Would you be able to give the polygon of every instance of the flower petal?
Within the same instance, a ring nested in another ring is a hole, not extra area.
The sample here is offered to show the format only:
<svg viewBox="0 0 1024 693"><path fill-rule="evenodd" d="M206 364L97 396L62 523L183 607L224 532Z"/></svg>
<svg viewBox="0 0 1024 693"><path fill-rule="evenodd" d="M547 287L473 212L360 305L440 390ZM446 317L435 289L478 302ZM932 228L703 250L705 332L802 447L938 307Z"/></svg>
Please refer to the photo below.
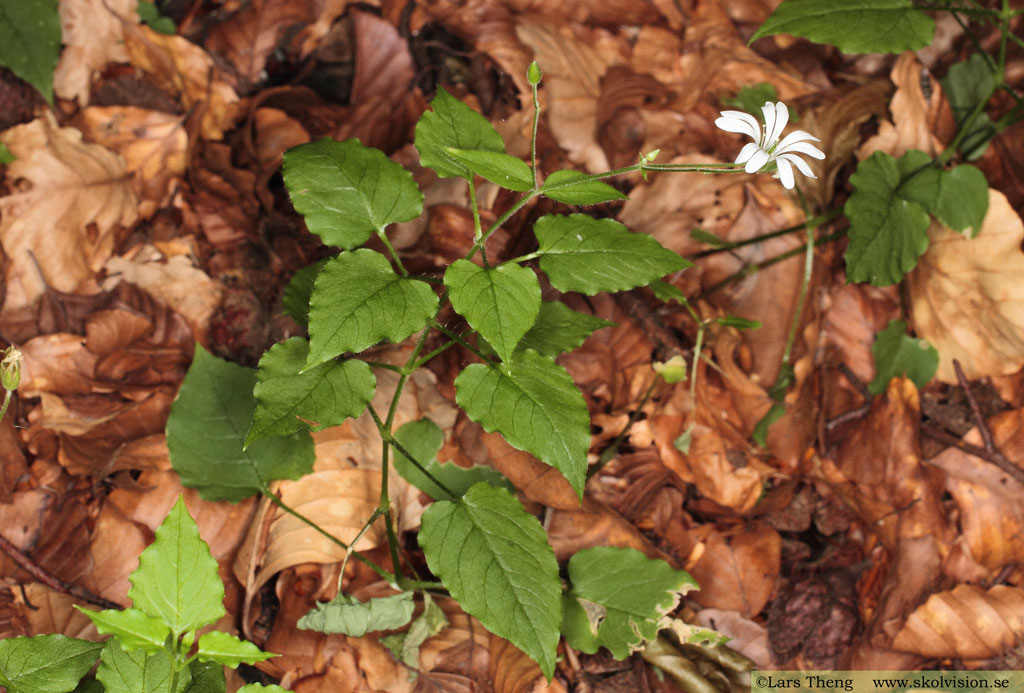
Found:
<svg viewBox="0 0 1024 693"><path fill-rule="evenodd" d="M716 119L715 125L720 129L730 132L745 134L749 136L756 141L760 142L760 128L756 119L750 114L738 111L723 111L720 118Z"/></svg>
<svg viewBox="0 0 1024 693"><path fill-rule="evenodd" d="M759 148L758 148L747 162L744 169L746 173L751 174L760 170L763 166L769 162L770 158L767 152Z"/></svg>
<svg viewBox="0 0 1024 693"><path fill-rule="evenodd" d="M791 166L786 158L780 158L776 160L778 171L778 177L785 188L790 189L794 188L794 178Z"/></svg>
<svg viewBox="0 0 1024 693"><path fill-rule="evenodd" d="M806 142L793 142L786 145L785 147L781 146L776 149L776 154L790 153L797 152L810 156L816 159L825 159L825 154L816 147Z"/></svg>
<svg viewBox="0 0 1024 693"><path fill-rule="evenodd" d="M756 143L751 142L746 144L741 150L734 163L739 164L747 162L759 149Z"/></svg>
<svg viewBox="0 0 1024 693"><path fill-rule="evenodd" d="M783 102L777 102L773 104L770 102L766 102L762 109L765 116L765 139L762 145L765 149L771 149L778 140L789 120L789 114L788 109Z"/></svg>
<svg viewBox="0 0 1024 693"><path fill-rule="evenodd" d="M783 154L778 157L777 162L786 161L791 162L796 165L796 166L802 174L810 178L816 178L807 163L800 158L792 154Z"/></svg>

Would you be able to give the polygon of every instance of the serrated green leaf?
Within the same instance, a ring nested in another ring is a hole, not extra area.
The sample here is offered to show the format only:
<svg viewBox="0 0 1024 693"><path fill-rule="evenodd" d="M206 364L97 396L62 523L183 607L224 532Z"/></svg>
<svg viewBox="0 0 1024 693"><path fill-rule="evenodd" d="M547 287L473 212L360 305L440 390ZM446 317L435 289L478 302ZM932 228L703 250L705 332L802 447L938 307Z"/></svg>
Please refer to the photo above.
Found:
<svg viewBox="0 0 1024 693"><path fill-rule="evenodd" d="M162 619L148 614L137 608L118 610L110 609L96 612L76 606L77 609L91 619L100 634L116 636L121 642L123 648L127 650L141 649L151 653L165 648L167 639L171 633L170 628Z"/></svg>
<svg viewBox="0 0 1024 693"><path fill-rule="evenodd" d="M896 53L908 50L917 51L932 42L935 28L934 21L923 11L918 9L908 0L846 0L842 3L831 0L784 0L752 37L750 41L775 34L789 34L804 37L814 42L833 44L845 53Z"/></svg>
<svg viewBox="0 0 1024 693"><path fill-rule="evenodd" d="M546 177L541 189L542 193L553 200L567 204L582 205L591 205L616 200L628 199L627 196L606 183L598 180L590 180L586 174L572 169L565 169L554 172Z"/></svg>
<svg viewBox="0 0 1024 693"><path fill-rule="evenodd" d="M0 164L6 164L11 163L17 159L9 149L6 144L0 142Z"/></svg>
<svg viewBox="0 0 1024 693"><path fill-rule="evenodd" d="M850 282L869 282L876 286L885 286L899 282L905 274L916 266L919 257L929 246L928 228L931 222L922 206L898 196L898 191L903 172L897 160L884 152L876 152L869 158L861 161L850 179L856 189L843 209L850 222L849 243L845 256L847 267L847 277ZM905 165L913 161L904 157Z"/></svg>
<svg viewBox="0 0 1024 693"><path fill-rule="evenodd" d="M197 526L186 508L183 497L179 496L178 500L156 532L154 542L141 553L139 560L139 566L130 576L132 586L128 593L134 607L152 616L158 616L170 627L175 640L182 634L212 623L224 615L224 588L218 573L218 564L211 554L208 545L200 538Z"/></svg>
<svg viewBox="0 0 1024 693"><path fill-rule="evenodd" d="M458 161L447 152L447 148L505 153L505 145L500 135L483 116L453 96L442 87L438 87L437 94L430 104L431 110L424 112L415 128L415 145L420 155L421 164L432 169L442 178L455 177L471 178L473 174L470 168Z"/></svg>
<svg viewBox="0 0 1024 693"><path fill-rule="evenodd" d="M507 263L491 268L483 268L469 261L460 259L451 264L445 273L444 282L449 289L452 306L491 345L502 360L507 362L521 339L532 327L538 315L541 302L541 290L536 276L532 270L514 263Z"/></svg>
<svg viewBox="0 0 1024 693"><path fill-rule="evenodd" d="M257 683L252 683L246 685L239 689L237 693L289 693L291 692L277 685L264 685Z"/></svg>
<svg viewBox="0 0 1024 693"><path fill-rule="evenodd" d="M306 365L307 369L347 352L357 353L383 340L398 343L425 326L437 311L438 299L428 283L397 275L384 255L368 249L343 253L329 261L318 275L311 300L310 321L310 349Z"/></svg>
<svg viewBox="0 0 1024 693"><path fill-rule="evenodd" d="M987 100L992 91L994 80L992 69L982 53L973 53L966 61L953 64L949 69L945 78L940 80L943 91L948 100L958 128L964 125L968 117L982 101ZM959 148L967 160L975 160L985 152L989 142L1000 130L983 111L974 121L970 131L960 143Z"/></svg>
<svg viewBox="0 0 1024 693"><path fill-rule="evenodd" d="M284 312L303 328L308 328L308 318L311 298L317 276L324 265L328 262L328 257L301 269L295 273L285 288L282 297L282 303Z"/></svg>
<svg viewBox="0 0 1024 693"><path fill-rule="evenodd" d="M528 165L520 159L503 152L459 149L452 147L447 147L443 150L454 160L476 174L507 189L518 191L528 191L534 186L534 178L533 173Z"/></svg>
<svg viewBox="0 0 1024 693"><path fill-rule="evenodd" d="M868 391L875 395L884 392L892 378L904 376L912 380L918 388L924 387L936 372L939 361L938 351L925 340L912 337L906 334L906 322L901 320L892 320L884 330L878 334L872 347L876 368L876 376L868 386Z"/></svg>
<svg viewBox="0 0 1024 693"><path fill-rule="evenodd" d="M61 26L58 11L58 0L0 0L0 65L9 68L16 75L30 84L42 94L48 104L53 104L53 75L58 62L61 46Z"/></svg>
<svg viewBox="0 0 1024 693"><path fill-rule="evenodd" d="M423 591L423 601L424 607L419 617L413 620L406 632L380 637L380 643L387 647L396 658L411 668L419 669L419 656L420 646L429 638L439 633L448 625L449 621L441 608L434 602L429 593Z"/></svg>
<svg viewBox="0 0 1024 693"><path fill-rule="evenodd" d="M101 653L101 659L96 677L104 686L106 693L177 693L185 691L191 683L191 670L186 667L179 672L176 687L173 680L174 664L166 649L151 654L141 650L125 651L116 638L110 638L106 642Z"/></svg>
<svg viewBox="0 0 1024 693"><path fill-rule="evenodd" d="M498 471L483 465L466 468L450 462L442 464L435 458L443 443L443 434L438 426L429 419L424 418L404 424L393 434L399 443L407 450L439 481L455 494L461 496L472 486L482 481L494 486L514 490L514 486ZM396 450L394 456L394 467L404 479L435 500L449 499L449 495L414 465L404 454Z"/></svg>
<svg viewBox="0 0 1024 693"><path fill-rule="evenodd" d="M474 616L491 632L510 641L538 663L549 681L553 675L561 615L560 589L557 561L538 520L527 512L510 492L481 483L472 487L459 502L443 501L432 504L423 515L419 541L431 571L441 579L445 586L466 612Z"/></svg>
<svg viewBox="0 0 1024 693"><path fill-rule="evenodd" d="M972 230L972 237L978 234L988 208L988 183L983 173L973 166L964 163L948 171L930 166L921 170L906 181L899 190L898 195L902 198L918 204L948 227L958 231ZM929 160L923 153L912 150L900 159L900 171L908 170L908 164L903 161L918 162L923 158Z"/></svg>
<svg viewBox="0 0 1024 693"><path fill-rule="evenodd" d="M262 651L253 643L220 631L211 631L200 636L198 644L197 659L202 662L214 662L235 669L240 664L254 664L279 655Z"/></svg>
<svg viewBox="0 0 1024 693"><path fill-rule="evenodd" d="M634 548L597 547L578 552L569 561L568 568L571 584L570 594L580 606L566 632L570 644L587 653L596 652L596 645L607 647L618 660L625 659L630 653L642 649L645 643L655 638L660 630L668 625L667 615L675 608L681 596L699 587L696 582L686 571L675 570L661 559L650 559ZM592 638L584 637L575 642L573 637L580 633L579 610L585 614Z"/></svg>
<svg viewBox="0 0 1024 693"><path fill-rule="evenodd" d="M327 243L347 250L362 245L373 232L382 232L388 224L414 219L422 212L423 196L409 172L397 163L391 161L379 150L363 146L356 138L340 142L325 138L319 141L304 144L284 152L283 178L295 209L304 216L308 229Z"/></svg>
<svg viewBox="0 0 1024 693"><path fill-rule="evenodd" d="M529 452L560 471L582 498L587 462L586 456L590 443L590 420L585 401L566 370L552 359L530 350L516 352L508 370L488 364L472 364L455 379L456 401L472 420L481 424L487 432L497 431L515 448Z"/></svg>
<svg viewBox="0 0 1024 693"><path fill-rule="evenodd" d="M194 659L189 665L191 680L184 693L224 693L226 686L226 680L223 665L216 662L202 662Z"/></svg>
<svg viewBox="0 0 1024 693"><path fill-rule="evenodd" d="M372 598L362 603L350 595L341 593L330 602L318 603L298 621L297 628L327 633L340 633L360 638L368 632L391 630L406 625L411 619L415 607L412 592L403 592L396 595L379 598Z"/></svg>
<svg viewBox="0 0 1024 693"><path fill-rule="evenodd" d="M314 459L312 442L308 431L300 431L287 437L257 441L244 450L243 446L256 405L252 392L256 382L256 371L216 358L197 345L194 359L170 412L166 427L167 443L171 462L184 485L198 489L203 499L237 501L260 493L271 481L279 479L297 479L311 471Z"/></svg>
<svg viewBox="0 0 1024 693"><path fill-rule="evenodd" d="M305 339L294 337L270 348L260 359L254 395L256 402L252 425L246 440L246 446L263 437L288 435L301 430L318 431L328 427L341 424L346 418L360 416L372 398L376 387L376 380L369 366L365 362L351 359L341 362L326 362L304 371L310 345Z"/></svg>
<svg viewBox="0 0 1024 693"><path fill-rule="evenodd" d="M89 672L103 647L103 643L97 643L57 634L49 634L30 637L19 636L0 640L0 677L11 693L66 693L73 690L83 676Z"/></svg>
<svg viewBox="0 0 1024 693"><path fill-rule="evenodd" d="M576 291L591 295L604 291L610 292L621 291L645 285L670 273L692 266L687 260L663 247L649 235L632 233L623 225L611 219L597 219L581 214L567 215L545 215L534 224L534 232L539 242L538 254L540 267L548 276L553 286L563 292Z"/></svg>
<svg viewBox="0 0 1024 693"><path fill-rule="evenodd" d="M600 328L614 326L614 323L586 314L574 311L560 301L542 302L538 316L532 328L525 335L519 345L520 349L532 349L543 355L553 357L581 346L588 336Z"/></svg>

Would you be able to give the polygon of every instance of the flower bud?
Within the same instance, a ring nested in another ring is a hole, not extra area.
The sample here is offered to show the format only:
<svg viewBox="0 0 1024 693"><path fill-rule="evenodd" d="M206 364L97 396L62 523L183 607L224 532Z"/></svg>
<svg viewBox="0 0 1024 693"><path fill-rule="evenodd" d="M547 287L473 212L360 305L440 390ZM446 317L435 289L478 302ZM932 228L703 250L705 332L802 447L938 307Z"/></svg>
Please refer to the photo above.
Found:
<svg viewBox="0 0 1024 693"><path fill-rule="evenodd" d="M687 376L686 370L687 365L684 359L681 355L677 355L665 362L656 362L652 364L655 371L664 379L666 383L673 384L685 380Z"/></svg>
<svg viewBox="0 0 1024 693"><path fill-rule="evenodd" d="M20 382L21 375L22 353L17 347L11 345L4 351L2 360L0 360L0 384L5 389L9 391L16 390Z"/></svg>

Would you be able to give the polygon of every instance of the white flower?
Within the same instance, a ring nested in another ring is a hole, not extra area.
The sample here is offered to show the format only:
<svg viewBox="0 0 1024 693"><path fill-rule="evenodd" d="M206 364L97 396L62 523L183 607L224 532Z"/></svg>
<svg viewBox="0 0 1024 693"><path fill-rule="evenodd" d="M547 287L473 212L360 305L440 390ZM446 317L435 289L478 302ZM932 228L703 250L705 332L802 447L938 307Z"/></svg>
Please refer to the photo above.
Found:
<svg viewBox="0 0 1024 693"><path fill-rule="evenodd" d="M781 102L766 102L762 108L765 120L763 131L758 122L752 115L738 111L723 111L715 123L718 128L730 132L746 134L755 141L745 145L736 159L735 164L745 163L744 171L753 173L774 162L778 170L776 175L787 189L794 188L794 178L791 164L796 166L805 176L816 178L807 164L793 153L800 153L819 159L825 159L825 154L807 141L820 141L816 137L802 130L793 131L779 143L778 139L788 122L789 116L788 108Z"/></svg>

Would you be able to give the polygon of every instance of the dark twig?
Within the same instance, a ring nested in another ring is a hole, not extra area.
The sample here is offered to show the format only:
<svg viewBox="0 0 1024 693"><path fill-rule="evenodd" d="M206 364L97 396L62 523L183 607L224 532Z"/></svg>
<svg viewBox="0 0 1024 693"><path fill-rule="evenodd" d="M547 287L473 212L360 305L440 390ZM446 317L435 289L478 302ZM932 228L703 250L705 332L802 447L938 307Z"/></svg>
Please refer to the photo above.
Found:
<svg viewBox="0 0 1024 693"><path fill-rule="evenodd" d="M924 424L921 429L922 434L939 442L989 462L998 466L1020 484L1024 485L1024 471L1009 462L996 450L994 454L982 448L966 442L956 436L936 427ZM1001 463L998 458L1003 459Z"/></svg>
<svg viewBox="0 0 1024 693"><path fill-rule="evenodd" d="M104 608L120 610L126 607L94 594L82 587L66 583L49 573L7 539L0 534L0 549L5 553L16 563L38 581L58 592L70 595L76 598Z"/></svg>

